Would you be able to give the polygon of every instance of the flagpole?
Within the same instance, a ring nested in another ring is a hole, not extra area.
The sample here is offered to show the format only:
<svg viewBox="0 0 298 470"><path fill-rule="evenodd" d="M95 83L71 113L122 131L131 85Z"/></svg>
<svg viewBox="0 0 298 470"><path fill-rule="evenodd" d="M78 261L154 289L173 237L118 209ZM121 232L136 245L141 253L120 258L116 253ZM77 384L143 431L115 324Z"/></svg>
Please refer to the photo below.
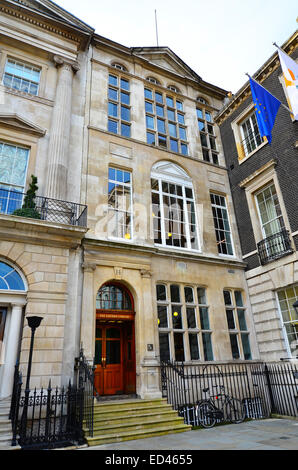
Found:
<svg viewBox="0 0 298 470"><path fill-rule="evenodd" d="M249 78L253 80L262 88L267 92L269 93L276 99L280 102L281 106L285 108L289 113L293 115L293 112L277 98L270 92L265 88L258 82L252 77L247 73L246 74Z"/></svg>

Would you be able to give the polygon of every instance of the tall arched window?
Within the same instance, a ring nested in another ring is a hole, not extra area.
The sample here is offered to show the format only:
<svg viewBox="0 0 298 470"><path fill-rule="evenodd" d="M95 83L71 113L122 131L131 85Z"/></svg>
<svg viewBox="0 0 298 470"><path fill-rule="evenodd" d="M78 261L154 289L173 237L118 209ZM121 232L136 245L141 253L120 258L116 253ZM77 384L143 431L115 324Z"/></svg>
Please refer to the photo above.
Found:
<svg viewBox="0 0 298 470"><path fill-rule="evenodd" d="M163 161L155 164L152 170L151 175L152 207L154 238L154 242L159 245L168 246L192 250L199 250L196 219L195 202L192 180L182 168L175 164Z"/></svg>
<svg viewBox="0 0 298 470"><path fill-rule="evenodd" d="M132 310L132 301L130 296L127 290L122 286L114 283L106 284L100 288L97 294L96 301L96 308L106 310Z"/></svg>

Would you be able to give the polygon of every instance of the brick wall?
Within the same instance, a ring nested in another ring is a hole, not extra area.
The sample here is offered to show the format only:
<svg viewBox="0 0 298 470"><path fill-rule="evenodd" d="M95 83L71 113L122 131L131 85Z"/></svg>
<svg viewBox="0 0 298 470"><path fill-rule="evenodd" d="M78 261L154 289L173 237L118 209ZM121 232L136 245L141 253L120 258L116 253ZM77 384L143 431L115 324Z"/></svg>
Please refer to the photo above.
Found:
<svg viewBox="0 0 298 470"><path fill-rule="evenodd" d="M251 95L220 125L221 137L226 160L234 204L242 251L244 255L257 249L246 198L245 191L238 186L240 182L272 159L277 160L276 171L290 225L291 232L298 231L298 151L294 146L298 138L298 122L293 122L287 110L280 106L272 133L272 143L263 147L239 166L238 156L231 124L252 102ZM261 84L283 103L287 105L286 99L279 78L282 69L279 67ZM250 270L259 265L258 255L254 255L246 259ZM298 57L298 49L290 56L295 59Z"/></svg>

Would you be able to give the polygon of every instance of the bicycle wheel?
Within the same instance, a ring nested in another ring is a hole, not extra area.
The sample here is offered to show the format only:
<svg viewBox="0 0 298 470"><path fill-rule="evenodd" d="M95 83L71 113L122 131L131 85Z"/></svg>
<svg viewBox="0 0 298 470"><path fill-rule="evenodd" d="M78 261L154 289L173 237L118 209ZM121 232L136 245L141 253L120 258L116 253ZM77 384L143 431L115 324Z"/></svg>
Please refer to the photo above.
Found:
<svg viewBox="0 0 298 470"><path fill-rule="evenodd" d="M229 420L233 423L238 424L244 421L245 417L245 411L243 406L240 400L236 398L231 398L226 404L226 415L228 419Z"/></svg>
<svg viewBox="0 0 298 470"><path fill-rule="evenodd" d="M214 414L215 409L213 405L209 402L207 401L203 401L198 404L196 411L197 417L199 421L200 424L205 428L210 428L214 426L216 421Z"/></svg>

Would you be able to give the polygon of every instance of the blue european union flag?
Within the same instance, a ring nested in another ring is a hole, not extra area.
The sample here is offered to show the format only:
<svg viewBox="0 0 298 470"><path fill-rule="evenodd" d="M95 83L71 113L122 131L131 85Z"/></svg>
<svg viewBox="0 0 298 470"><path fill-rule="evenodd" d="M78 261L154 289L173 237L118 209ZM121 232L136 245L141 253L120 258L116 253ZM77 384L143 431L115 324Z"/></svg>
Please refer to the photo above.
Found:
<svg viewBox="0 0 298 470"><path fill-rule="evenodd" d="M275 121L276 115L281 104L282 103L272 95L264 88L255 81L249 77L252 96L255 107L255 111L259 127L260 133L262 137L266 136L270 144L272 139L271 133Z"/></svg>

